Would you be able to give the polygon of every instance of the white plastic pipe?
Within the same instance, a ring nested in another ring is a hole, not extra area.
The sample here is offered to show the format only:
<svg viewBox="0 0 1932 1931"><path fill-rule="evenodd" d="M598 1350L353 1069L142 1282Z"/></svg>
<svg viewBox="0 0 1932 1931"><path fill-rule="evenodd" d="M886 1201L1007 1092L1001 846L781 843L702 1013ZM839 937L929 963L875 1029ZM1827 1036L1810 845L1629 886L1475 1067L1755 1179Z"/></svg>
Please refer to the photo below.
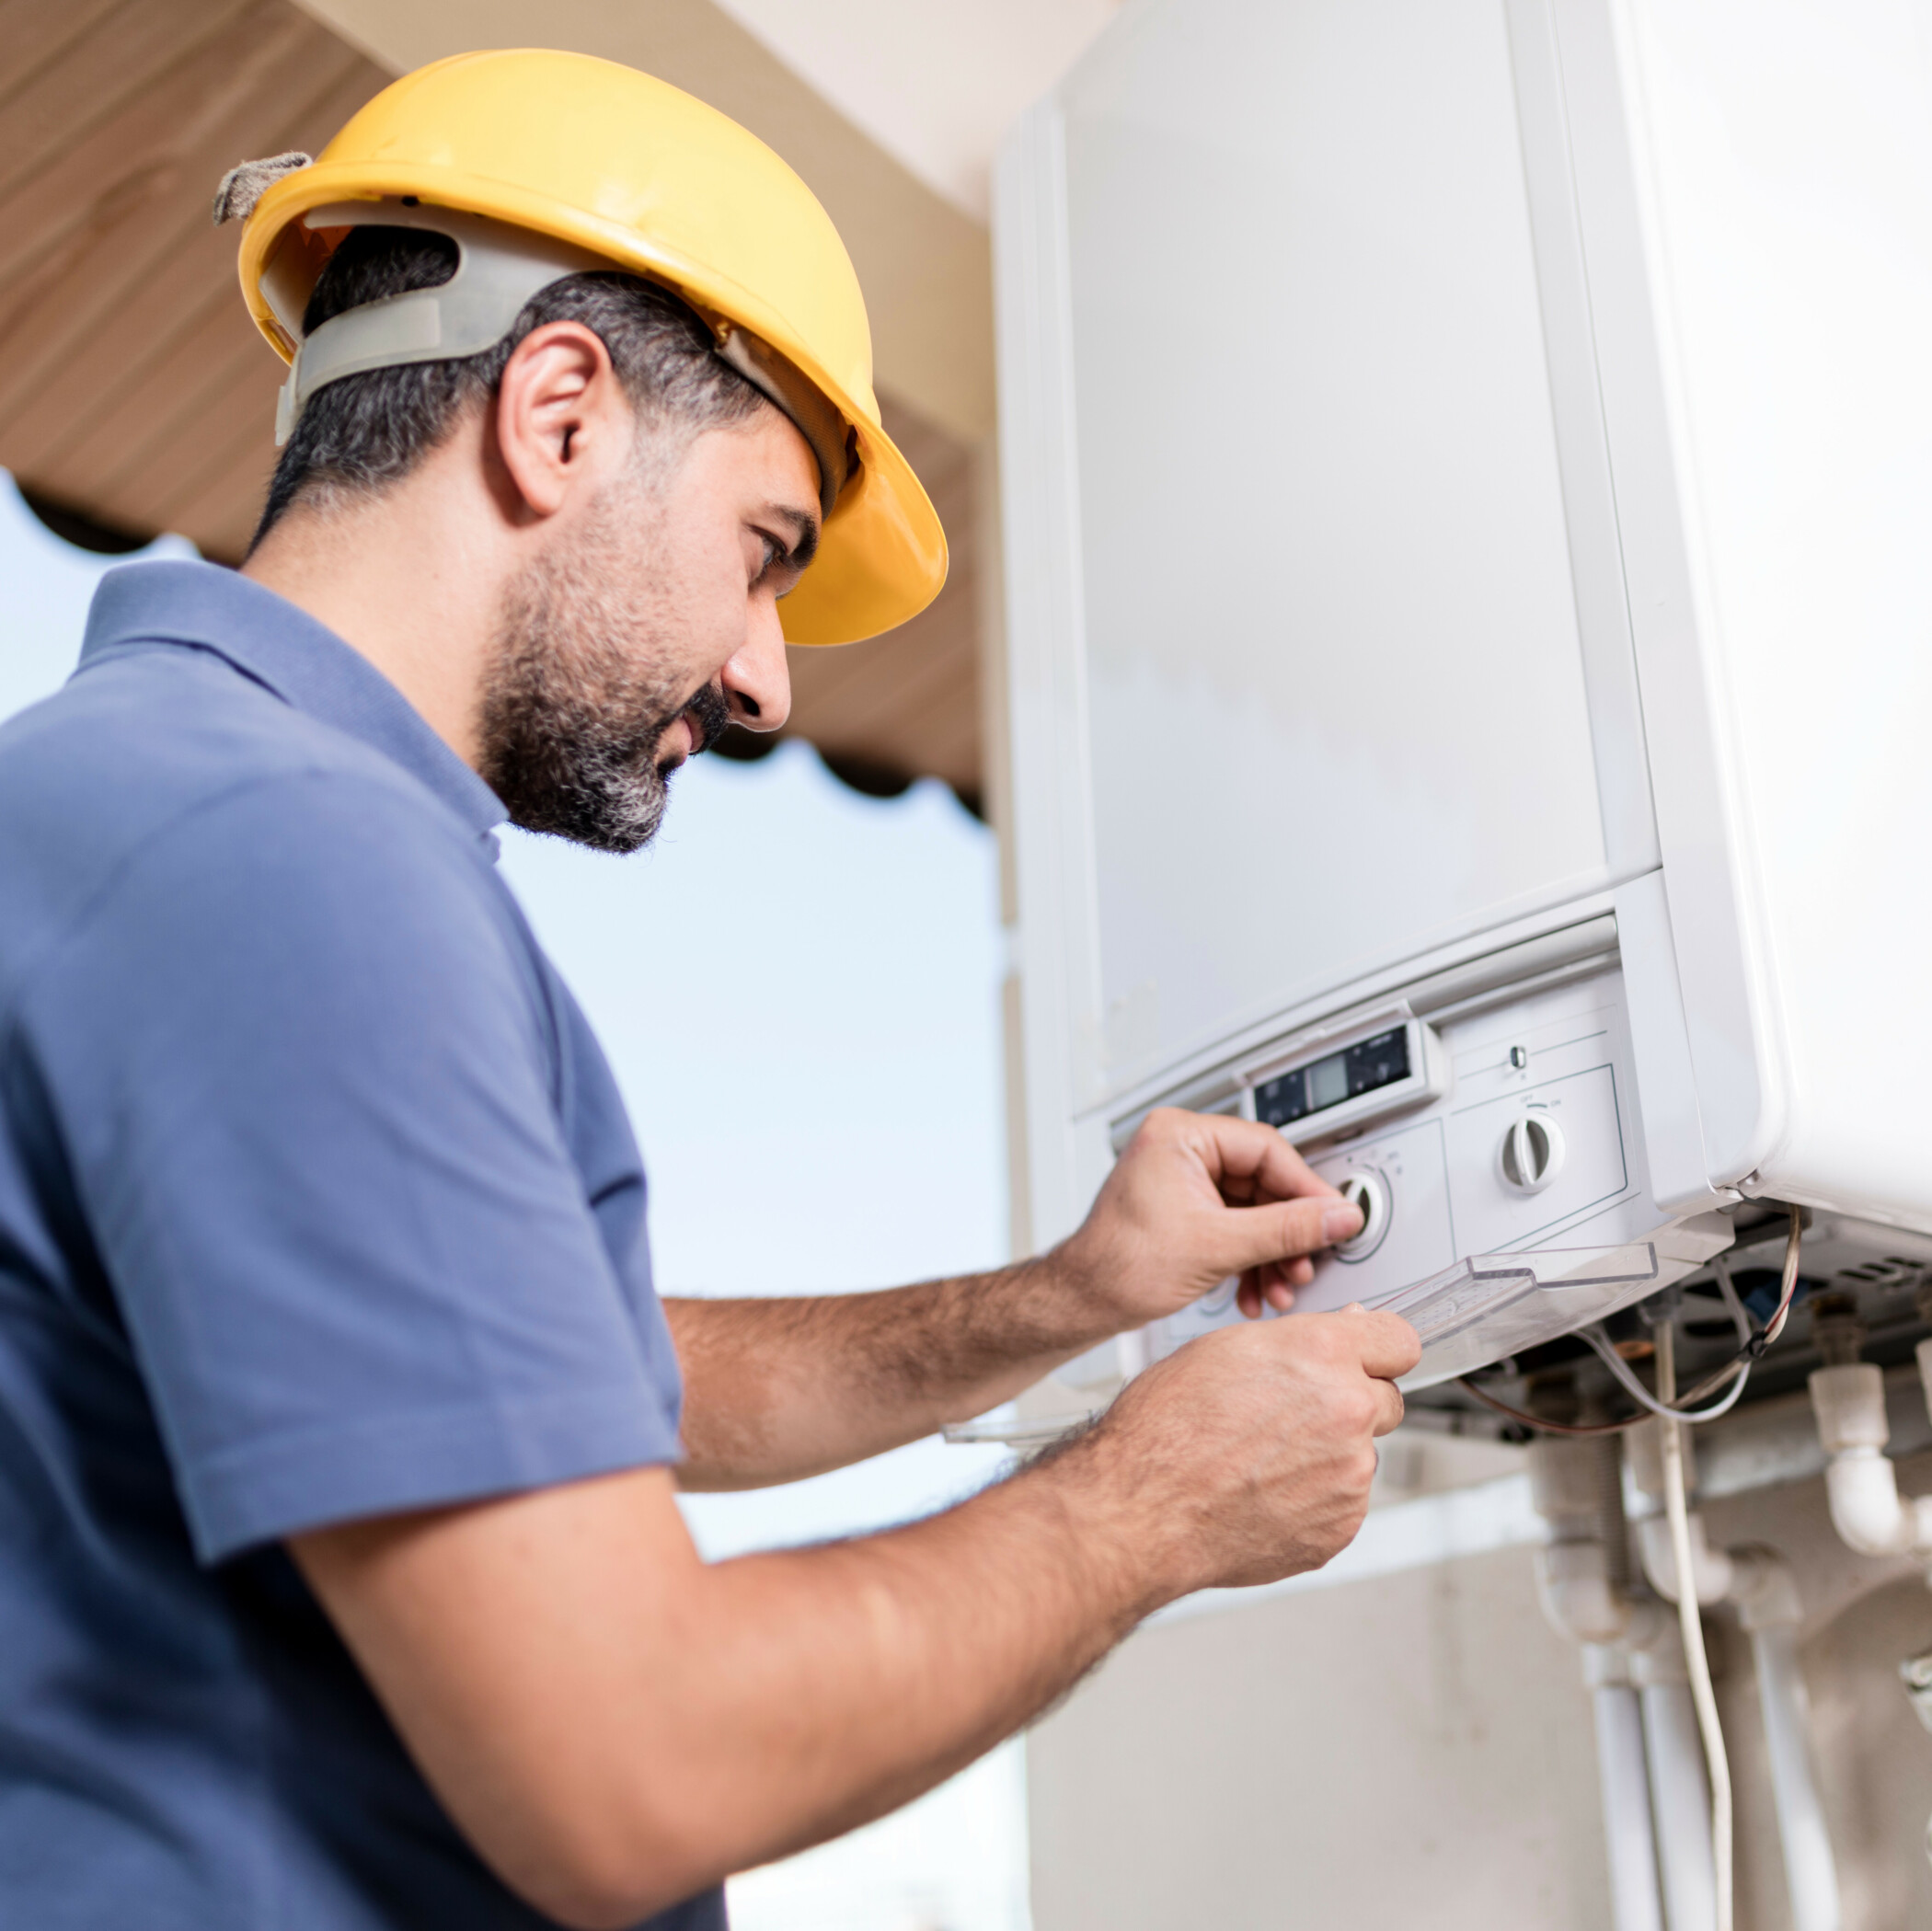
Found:
<svg viewBox="0 0 1932 1931"><path fill-rule="evenodd" d="M1607 1645L1628 1639L1643 1608L1616 1586L1610 1575L1607 1549L1600 1540L1580 1540L1546 1544L1535 1551L1535 1569L1540 1598L1547 1621L1558 1631L1585 1645Z"/></svg>
<svg viewBox="0 0 1932 1931"><path fill-rule="evenodd" d="M1693 1511L1686 1515L1686 1530L1695 1597L1700 1605L1713 1606L1732 1597L1738 1582L1738 1566L1730 1552L1711 1546L1702 1513ZM1673 1606L1678 1601L1677 1562L1670 1524L1663 1515L1645 1517L1638 1524L1639 1545L1644 1573L1660 1596Z"/></svg>
<svg viewBox="0 0 1932 1931"><path fill-rule="evenodd" d="M1547 1618L1558 1632L1585 1646L1603 1646L1644 1639L1655 1618L1654 1605L1635 1601L1614 1570L1608 1534L1623 1542L1616 1447L1599 1439L1542 1436L1531 1444L1529 1456L1533 1505L1547 1525L1547 1540L1535 1552L1535 1568L1539 1594ZM1614 1524L1604 1522L1606 1506L1616 1515Z"/></svg>
<svg viewBox="0 0 1932 1931"><path fill-rule="evenodd" d="M1809 1701L1798 1660L1797 1638L1803 1611L1789 1563L1771 1548L1747 1547L1728 1551L1710 1546L1702 1515L1694 1511L1687 1518L1692 1576L1698 1601L1708 1605L1729 1600L1738 1608L1742 1627L1751 1635L1794 1931L1842 1931L1842 1914L1834 1863L1811 1761ZM1645 1573L1660 1594L1674 1603L1677 1588L1675 1557L1667 1526L1660 1518L1648 1518L1638 1525Z"/></svg>
<svg viewBox="0 0 1932 1931"><path fill-rule="evenodd" d="M1639 1692L1627 1683L1603 1683L1593 1687L1593 1699L1604 1823L1609 1867L1613 1931L1665 1931L1658 1883L1657 1857Z"/></svg>
<svg viewBox="0 0 1932 1931"><path fill-rule="evenodd" d="M1869 1556L1932 1554L1932 1499L1921 1498L1908 1501L1898 1494L1894 1465L1877 1447L1857 1446L1834 1454L1825 1472L1832 1521L1842 1540L1856 1552Z"/></svg>
<svg viewBox="0 0 1932 1931"><path fill-rule="evenodd" d="M1643 1685L1640 1695L1660 1877L1667 1931L1713 1931L1717 1922L1717 1891L1710 1823L1710 1803L1702 1740L1687 1683L1654 1682Z"/></svg>
<svg viewBox="0 0 1932 1931"><path fill-rule="evenodd" d="M1543 1608L1554 1628L1582 1646L1585 1679L1592 1692L1614 1931L1663 1931L1652 1809L1639 1698L1629 1679L1630 1654L1673 1636L1658 1603L1631 1597L1608 1539L1623 1542L1619 1451L1600 1439L1542 1436L1533 1443L1530 1458L1534 1503L1547 1525L1549 1539L1536 1553L1536 1575Z"/></svg>
<svg viewBox="0 0 1932 1931"><path fill-rule="evenodd" d="M1890 1436L1881 1371L1874 1363L1854 1362L1816 1369L1808 1383L1821 1443L1828 1456L1826 1481L1830 1516L1839 1538L1857 1553L1869 1556L1912 1556L1932 1562L1932 1496L1907 1500L1899 1495L1894 1466L1882 1452ZM1796 1827L1804 1832L1803 1811L1816 1809L1815 1791L1797 1787L1798 1773L1810 1784L1809 1760L1800 1752L1792 1754L1793 1802L1800 1813ZM1928 1410L1932 1414L1932 1338L1919 1343L1915 1353ZM1800 1875L1791 1870L1791 1839L1786 1836L1786 1856L1798 1931L1812 1931L1799 1911ZM1796 1667L1794 1648L1788 1672L1797 1698L1801 1743L1803 1686ZM1839 1924L1834 1880L1829 1916L1820 1914L1814 1922L1822 1927ZM1765 1718L1776 1777L1777 1751L1768 1703ZM1770 1672L1762 1659L1757 1665L1761 1690ZM1785 1797L1776 1782L1783 1830ZM1932 1822L1927 1825L1926 1852L1932 1859ZM1820 1887L1818 1910L1824 1911L1824 1893ZM1773 1659L1769 1669L1780 1669L1783 1659ZM1817 1819L1817 1834L1823 1836L1822 1814Z"/></svg>
<svg viewBox="0 0 1932 1931"><path fill-rule="evenodd" d="M1753 1649L1791 1915L1794 1931L1842 1931L1842 1912L1834 1856L1811 1761L1808 1695L1799 1661L1797 1623L1779 1621L1752 1631Z"/></svg>
<svg viewBox="0 0 1932 1931"><path fill-rule="evenodd" d="M1843 1541L1855 1551L1867 1556L1912 1555L1932 1557L1932 1497L1905 1500L1899 1495L1894 1466L1882 1452L1889 1436L1881 1371L1869 1362L1816 1369L1808 1380L1821 1442L1829 1458L1825 1474L1832 1523ZM1932 1356L1921 1355L1921 1374Z"/></svg>

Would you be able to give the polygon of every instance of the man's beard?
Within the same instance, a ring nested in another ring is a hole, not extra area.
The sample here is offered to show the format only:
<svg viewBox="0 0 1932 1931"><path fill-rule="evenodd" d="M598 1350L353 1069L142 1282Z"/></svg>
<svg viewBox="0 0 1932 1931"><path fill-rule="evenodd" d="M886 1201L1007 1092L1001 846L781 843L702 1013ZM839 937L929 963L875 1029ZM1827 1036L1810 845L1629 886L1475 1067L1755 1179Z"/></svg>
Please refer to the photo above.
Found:
<svg viewBox="0 0 1932 1931"><path fill-rule="evenodd" d="M633 852L655 835L666 810L668 774L656 756L663 736L679 715L691 719L694 754L715 743L730 722L726 700L712 684L687 697L661 659L640 645L638 601L622 587L635 580L637 544L652 517L648 489L629 478L610 487L577 540L535 559L509 588L482 695L480 771L517 825L612 852Z"/></svg>

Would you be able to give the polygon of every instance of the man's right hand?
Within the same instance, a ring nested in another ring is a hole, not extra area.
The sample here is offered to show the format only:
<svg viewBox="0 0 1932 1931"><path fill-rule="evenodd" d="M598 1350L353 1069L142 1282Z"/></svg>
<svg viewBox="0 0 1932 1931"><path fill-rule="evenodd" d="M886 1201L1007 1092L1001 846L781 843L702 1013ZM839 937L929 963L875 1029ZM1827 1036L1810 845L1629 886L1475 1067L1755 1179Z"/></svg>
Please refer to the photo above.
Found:
<svg viewBox="0 0 1932 1931"><path fill-rule="evenodd" d="M1194 1340L1133 1381L1079 1452L1088 1468L1069 1477L1100 1482L1111 1506L1105 1511L1155 1558L1148 1580L1163 1600L1208 1586L1250 1586L1321 1567L1353 1538L1364 1516L1376 1462L1374 1440L1400 1423L1404 1404L1393 1379L1415 1367L1421 1351L1415 1331L1398 1316L1355 1308L1223 1328Z"/></svg>

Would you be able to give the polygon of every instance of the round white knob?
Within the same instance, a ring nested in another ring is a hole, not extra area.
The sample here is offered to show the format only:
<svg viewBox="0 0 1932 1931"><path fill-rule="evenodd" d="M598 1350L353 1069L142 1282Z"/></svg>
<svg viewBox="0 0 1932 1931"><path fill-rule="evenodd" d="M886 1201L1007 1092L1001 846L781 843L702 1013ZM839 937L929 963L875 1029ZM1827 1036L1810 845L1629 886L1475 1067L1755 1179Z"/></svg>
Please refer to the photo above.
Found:
<svg viewBox="0 0 1932 1931"><path fill-rule="evenodd" d="M1339 1182L1338 1190L1343 1201L1356 1207L1363 1214L1363 1226L1356 1236L1337 1245L1334 1252L1343 1259L1365 1259L1381 1242L1387 1230L1390 1215L1387 1190L1379 1177L1366 1170L1353 1170Z"/></svg>
<svg viewBox="0 0 1932 1931"><path fill-rule="evenodd" d="M1516 1191L1531 1195L1547 1188L1561 1169L1566 1150L1561 1131L1545 1112L1531 1112L1519 1116L1507 1130L1501 1149L1501 1167L1505 1183Z"/></svg>

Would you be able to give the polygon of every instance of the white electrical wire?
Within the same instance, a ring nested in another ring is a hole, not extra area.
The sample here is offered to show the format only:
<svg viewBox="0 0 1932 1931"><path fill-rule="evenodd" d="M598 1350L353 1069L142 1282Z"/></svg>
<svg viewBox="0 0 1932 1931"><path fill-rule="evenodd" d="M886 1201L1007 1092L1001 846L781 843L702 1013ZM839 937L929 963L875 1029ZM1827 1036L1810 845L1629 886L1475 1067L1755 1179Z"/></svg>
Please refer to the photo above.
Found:
<svg viewBox="0 0 1932 1931"><path fill-rule="evenodd" d="M1712 1273L1727 1308L1731 1314L1741 1343L1748 1344L1754 1339L1754 1327L1749 1314L1737 1292L1732 1277L1731 1258L1724 1254L1712 1261Z"/></svg>
<svg viewBox="0 0 1932 1931"><path fill-rule="evenodd" d="M1692 1561L1682 1423L1673 1419L1665 1420L1662 1431L1664 1496L1675 1569L1678 1615L1695 1711L1703 1742L1711 1788L1711 1836L1716 1894L1716 1931L1733 1931L1732 1796L1729 1765L1711 1680ZM1666 1404L1675 1397L1673 1327L1667 1321L1657 1329L1657 1391Z"/></svg>
<svg viewBox="0 0 1932 1931"><path fill-rule="evenodd" d="M1600 1322L1574 1331L1601 1357L1619 1385L1639 1405L1640 1414L1605 1422L1569 1423L1524 1410L1501 1400L1466 1374L1458 1378L1459 1385L1490 1409L1526 1428L1572 1436L1599 1436L1619 1432L1641 1422L1645 1414L1696 1424L1714 1420L1731 1411L1742 1396L1753 1367L1783 1330L1795 1298L1803 1219L1800 1208L1791 1209L1780 1297L1773 1316L1762 1330L1754 1330L1731 1275L1728 1256L1713 1263L1713 1274L1742 1342L1739 1351L1685 1394L1683 1403L1660 1401L1637 1377ZM1735 1384L1727 1397L1702 1409L1690 1406L1729 1382Z"/></svg>
<svg viewBox="0 0 1932 1931"><path fill-rule="evenodd" d="M1752 1363L1748 1360L1728 1364L1735 1383L1725 1398L1706 1408L1685 1412L1657 1398L1644 1386L1599 1325L1579 1329L1579 1336L1595 1351L1626 1392L1650 1414L1668 1420L1679 1420L1694 1424L1715 1420L1729 1412L1740 1399L1747 1383Z"/></svg>
<svg viewBox="0 0 1932 1931"><path fill-rule="evenodd" d="M1624 1390L1645 1410L1666 1420L1674 1418L1695 1424L1713 1420L1731 1411L1742 1397L1753 1365L1781 1335L1795 1300L1803 1221L1800 1208L1789 1208L1789 1225L1778 1301L1773 1316L1762 1331L1755 1331L1732 1282L1728 1256L1713 1262L1713 1275L1742 1344L1737 1354L1685 1394L1685 1404L1699 1400L1731 1379L1735 1382L1728 1397L1700 1410L1678 1405L1673 1397L1660 1399L1645 1388L1599 1323L1579 1330L1579 1336L1599 1355Z"/></svg>

